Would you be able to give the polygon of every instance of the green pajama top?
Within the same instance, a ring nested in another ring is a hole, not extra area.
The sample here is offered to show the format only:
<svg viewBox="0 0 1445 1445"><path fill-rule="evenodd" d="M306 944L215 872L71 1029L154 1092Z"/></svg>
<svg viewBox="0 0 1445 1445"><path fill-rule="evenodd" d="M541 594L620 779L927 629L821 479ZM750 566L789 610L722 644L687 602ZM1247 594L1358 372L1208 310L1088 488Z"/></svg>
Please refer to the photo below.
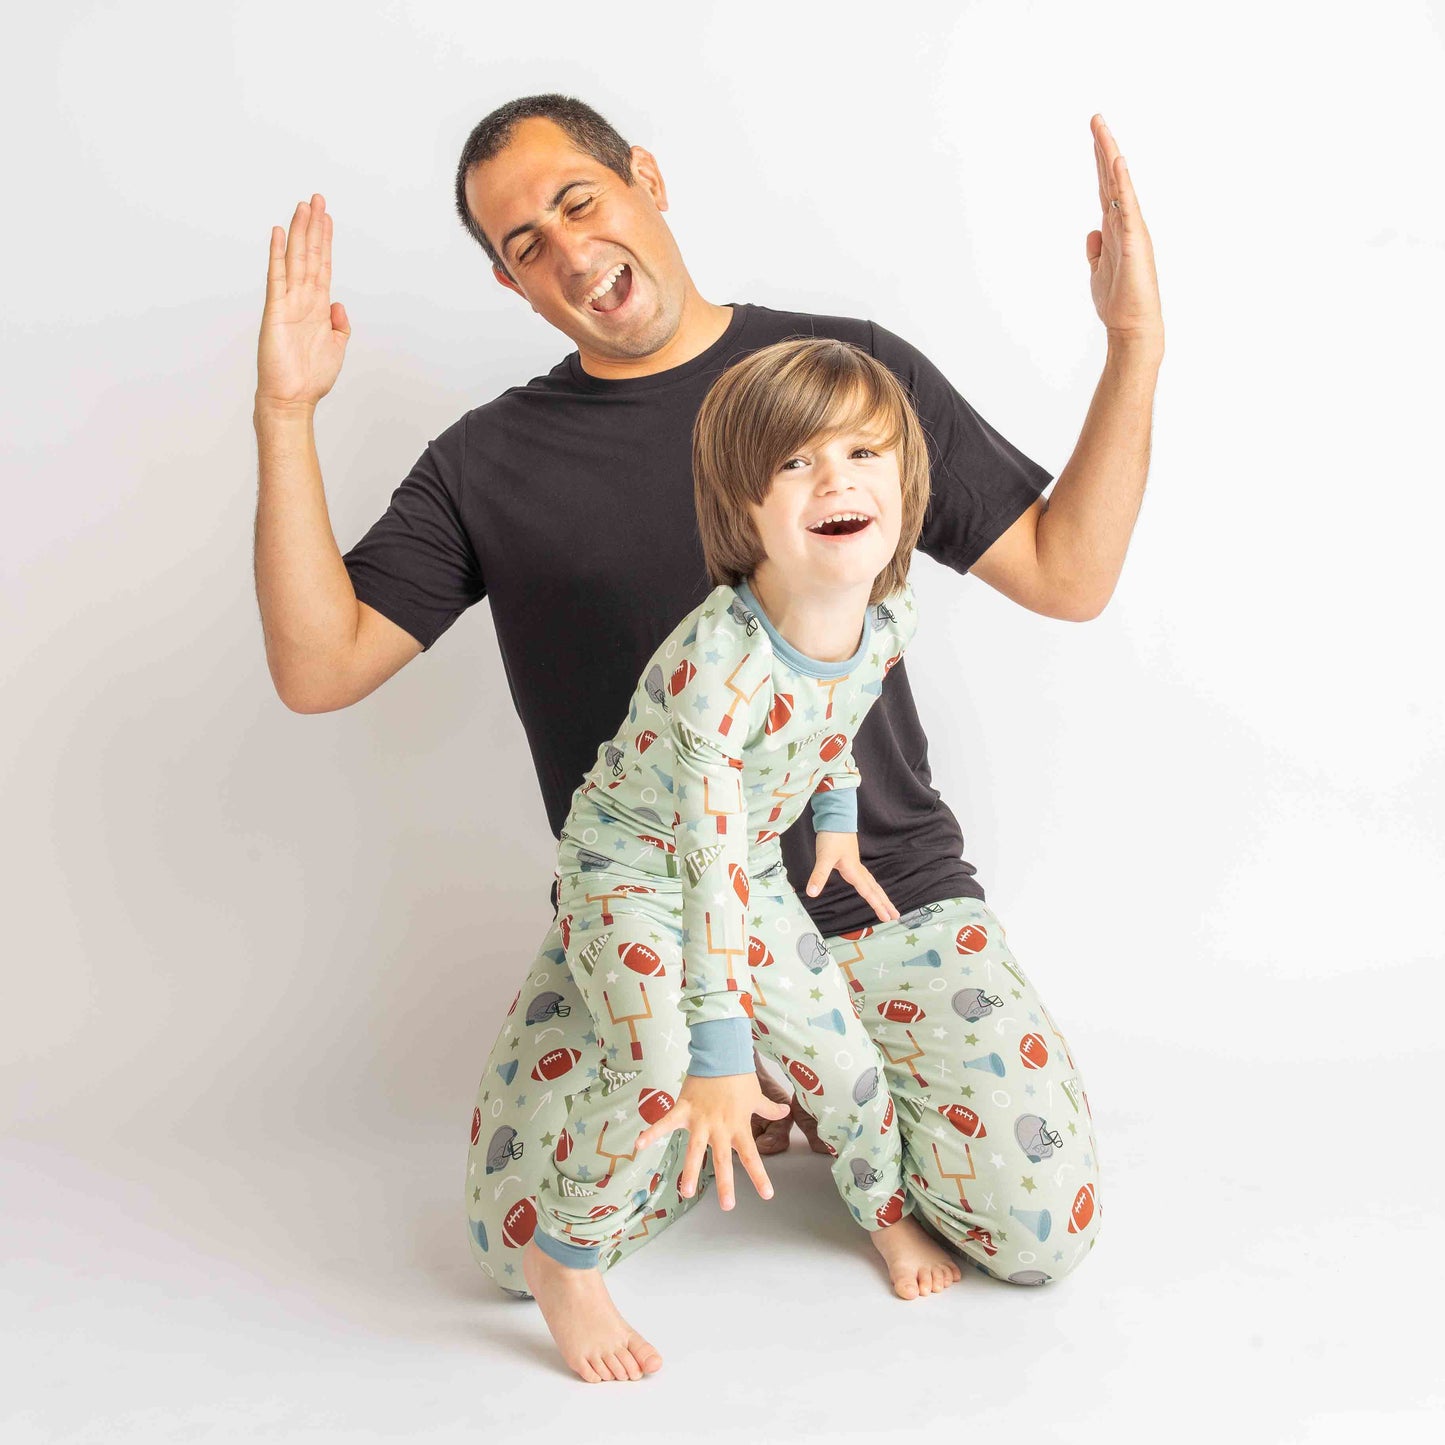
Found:
<svg viewBox="0 0 1445 1445"><path fill-rule="evenodd" d="M856 831L856 794L861 778L852 756L852 739L917 628L911 585L867 609L856 652L847 660L829 664L805 657L780 637L745 582L719 586L670 633L645 666L623 727L598 749L597 761L574 794L559 844L558 871L567 889L583 888L591 900L643 889L679 895L684 1015L689 1029L693 1075L752 1072L748 903L751 878L786 876L778 841L812 799L814 830Z"/></svg>

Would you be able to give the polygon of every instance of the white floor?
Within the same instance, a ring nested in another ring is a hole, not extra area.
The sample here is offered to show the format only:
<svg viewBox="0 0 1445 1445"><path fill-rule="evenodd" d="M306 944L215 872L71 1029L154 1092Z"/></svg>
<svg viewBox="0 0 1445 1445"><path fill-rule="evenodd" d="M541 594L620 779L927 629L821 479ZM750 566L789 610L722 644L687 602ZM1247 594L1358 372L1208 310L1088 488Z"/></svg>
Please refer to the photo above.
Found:
<svg viewBox="0 0 1445 1445"><path fill-rule="evenodd" d="M1277 1150L1294 1182L1308 1174L1297 1152L1316 1148L1284 1117L1258 1157L1216 1149L1189 1118L1160 1123L1157 1108L1100 1121L1105 1220L1098 1244L1074 1275L1049 1288L1008 1288L971 1271L944 1296L906 1303L890 1296L866 1241L838 1207L824 1161L795 1144L772 1168L777 1197L767 1205L750 1194L726 1217L714 1200L610 1276L621 1310L663 1350L663 1371L639 1384L582 1385L559 1365L535 1305L498 1296L470 1260L460 1205L463 1142L455 1128L414 1130L404 1139L237 1142L213 1119L199 1140L123 1144L108 1134L99 1108L92 1138L12 1140L6 1151L4 1305L10 1326L0 1430L3 1441L460 1440L713 1440L875 1440L886 1432L949 1441L1351 1441L1373 1424L1393 1443L1445 1439L1433 1196L1386 1183L1410 1178L1418 1160L1374 1157L1382 1200L1338 1189L1339 1165L1363 1157L1347 1136L1333 1160L1318 1152L1318 1196L1272 1187L1269 1154ZM1227 1136L1232 1104L1198 1126ZM1421 1158L1440 1148L1422 1117Z"/></svg>

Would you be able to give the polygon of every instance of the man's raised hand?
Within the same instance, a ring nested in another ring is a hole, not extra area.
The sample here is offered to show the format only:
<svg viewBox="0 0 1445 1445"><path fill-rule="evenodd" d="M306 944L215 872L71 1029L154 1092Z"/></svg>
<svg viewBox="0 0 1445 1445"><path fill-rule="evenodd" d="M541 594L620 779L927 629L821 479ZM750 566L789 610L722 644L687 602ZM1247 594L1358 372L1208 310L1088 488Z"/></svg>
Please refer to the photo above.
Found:
<svg viewBox="0 0 1445 1445"><path fill-rule="evenodd" d="M272 228L265 303L258 346L257 407L311 408L330 391L339 373L350 329L344 306L330 301L332 220L321 194L314 194L309 203L299 202L287 236L279 226Z"/></svg>

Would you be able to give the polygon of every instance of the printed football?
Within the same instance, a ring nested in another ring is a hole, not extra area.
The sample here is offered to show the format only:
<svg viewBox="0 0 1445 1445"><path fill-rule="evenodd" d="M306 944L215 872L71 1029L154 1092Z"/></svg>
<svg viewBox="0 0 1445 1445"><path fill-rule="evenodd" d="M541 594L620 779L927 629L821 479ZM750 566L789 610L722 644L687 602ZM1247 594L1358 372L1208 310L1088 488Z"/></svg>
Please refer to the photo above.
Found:
<svg viewBox="0 0 1445 1445"><path fill-rule="evenodd" d="M793 713L793 697L785 693L776 694L775 700L769 714L765 730L766 734L772 734L785 726L791 718Z"/></svg>
<svg viewBox="0 0 1445 1445"><path fill-rule="evenodd" d="M664 967L657 952L641 943L634 942L619 946L621 961L630 969L639 974L656 977L664 976Z"/></svg>
<svg viewBox="0 0 1445 1445"><path fill-rule="evenodd" d="M905 998L893 997L877 1005L879 1014L892 1022L909 1023L926 1018L926 1012L921 1006Z"/></svg>
<svg viewBox="0 0 1445 1445"><path fill-rule="evenodd" d="M1046 1043L1041 1035L1035 1032L1027 1034L1020 1040L1019 1051L1023 1064L1029 1069L1039 1069L1047 1064L1049 1053Z"/></svg>
<svg viewBox="0 0 1445 1445"><path fill-rule="evenodd" d="M551 1081L561 1078L571 1070L581 1058L580 1051L574 1048L559 1048L547 1052L540 1058L532 1071L531 1077L538 1081Z"/></svg>
<svg viewBox="0 0 1445 1445"><path fill-rule="evenodd" d="M979 953L987 945L987 932L978 925L969 924L960 929L956 937L956 947L959 954L969 955Z"/></svg>
<svg viewBox="0 0 1445 1445"><path fill-rule="evenodd" d="M685 688L695 675L695 668L691 662L684 659L673 672L669 684L671 695L676 696Z"/></svg>
<svg viewBox="0 0 1445 1445"><path fill-rule="evenodd" d="M675 1101L673 1097L664 1091L654 1088L644 1088L639 1096L638 1109L639 1115L650 1125L656 1124L674 1107Z"/></svg>
<svg viewBox="0 0 1445 1445"><path fill-rule="evenodd" d="M801 1087L811 1094L821 1095L823 1091L819 1076L810 1068L799 1061L784 1059L785 1064L788 1071Z"/></svg>
<svg viewBox="0 0 1445 1445"><path fill-rule="evenodd" d="M986 1129L980 1117L972 1110L962 1104L939 1106L940 1111L958 1131L972 1138L982 1138L986 1136Z"/></svg>
<svg viewBox="0 0 1445 1445"><path fill-rule="evenodd" d="M736 863L729 863L728 868L728 877L734 892L743 906L747 906L749 899L749 881L745 869Z"/></svg>
<svg viewBox="0 0 1445 1445"><path fill-rule="evenodd" d="M537 1218L534 1202L529 1196L517 1201L507 1212L503 1219L502 1232L504 1241L510 1248L521 1248L531 1241L536 1228Z"/></svg>
<svg viewBox="0 0 1445 1445"><path fill-rule="evenodd" d="M840 734L836 734L824 740L820 747L819 756L824 762L831 761L839 755L847 745L847 736Z"/></svg>

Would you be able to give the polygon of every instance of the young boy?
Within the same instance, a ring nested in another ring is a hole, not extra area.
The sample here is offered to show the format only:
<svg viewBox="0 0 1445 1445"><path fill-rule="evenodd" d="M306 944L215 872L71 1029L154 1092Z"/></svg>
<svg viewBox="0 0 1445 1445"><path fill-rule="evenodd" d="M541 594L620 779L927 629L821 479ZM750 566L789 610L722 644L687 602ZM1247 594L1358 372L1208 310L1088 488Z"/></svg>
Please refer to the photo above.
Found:
<svg viewBox="0 0 1445 1445"><path fill-rule="evenodd" d="M690 1198L709 1147L723 1209L733 1207L732 1151L764 1199L773 1193L751 1134L751 1115L781 1118L789 1109L762 1096L753 1068L753 1040L786 1071L834 1159L834 1180L847 1206L891 1265L902 1251L936 1290L962 1276L950 1255L912 1220L895 1115L879 1053L859 1020L850 987L788 884L777 839L811 802L818 843L812 893L835 867L886 922L900 915L858 859L852 737L917 627L907 573L928 498L926 442L901 386L884 365L842 341L797 339L756 351L724 373L706 397L694 431L695 502L713 593L661 643L640 678L627 718L576 792L558 846L559 918L567 958L608 1059L587 1081L571 1077L577 1050L558 1048L537 1063L538 1082L569 1090L567 1119L536 1200L536 1226L523 1257L524 1274L566 1361L583 1379L638 1378L660 1366L660 1356L616 1314L596 1266L602 1254L664 1215L669 1190Z"/></svg>

